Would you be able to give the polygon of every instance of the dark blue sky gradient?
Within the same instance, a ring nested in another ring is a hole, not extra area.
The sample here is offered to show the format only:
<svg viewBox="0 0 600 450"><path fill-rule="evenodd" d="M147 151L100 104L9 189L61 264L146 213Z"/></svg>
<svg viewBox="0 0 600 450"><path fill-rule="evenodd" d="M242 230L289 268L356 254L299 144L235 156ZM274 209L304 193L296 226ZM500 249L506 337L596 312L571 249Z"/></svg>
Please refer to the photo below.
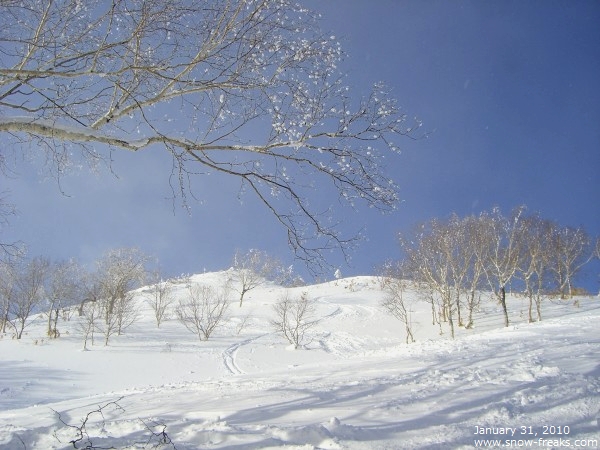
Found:
<svg viewBox="0 0 600 450"><path fill-rule="evenodd" d="M522 204L563 225L584 226L591 235L600 235L600 25L600 1L393 1L315 0L300 2L322 13L322 28L341 40L348 57L342 67L357 96L367 95L373 82L384 81L407 113L422 120L428 139L397 141L403 154L387 158L387 171L400 185L403 202L394 214L383 215L364 209L344 214L342 227L350 231L365 227L366 240L353 255L351 268L343 265L339 255L331 254L332 263L341 265L342 275L369 274L381 261L397 255L396 233L433 217L474 214L498 205L505 211ZM292 263L284 231L250 193L238 199L240 185L218 175L199 177L193 183L198 201L190 201L191 215L170 201L170 160L156 148L141 154L114 154L116 178L106 169L96 175L84 170L63 179L64 197L53 180L40 181L36 163L19 162L20 176L5 182L20 213L2 233L9 239L21 239L29 244L31 254L42 254L57 258L76 257L90 263L111 247L136 246L158 258L167 275L228 268L235 249L262 248ZM591 289L599 289L597 264L583 283Z"/></svg>

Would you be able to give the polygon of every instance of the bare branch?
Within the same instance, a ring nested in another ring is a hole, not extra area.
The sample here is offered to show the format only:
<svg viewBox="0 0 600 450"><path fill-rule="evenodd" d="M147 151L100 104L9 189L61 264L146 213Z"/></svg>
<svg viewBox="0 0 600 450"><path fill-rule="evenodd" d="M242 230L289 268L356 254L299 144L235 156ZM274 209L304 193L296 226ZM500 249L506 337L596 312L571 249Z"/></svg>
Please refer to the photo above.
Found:
<svg viewBox="0 0 600 450"><path fill-rule="evenodd" d="M1 2L0 11L0 131L14 144L33 143L47 153L58 178L68 167L74 149L96 161L115 149L136 151L161 146L173 156L174 195L187 202L189 177L212 171L222 172L244 183L288 233L288 242L298 257L317 268L324 263L323 252L334 247L345 253L355 242L356 236L341 236L337 221L329 222L333 210L313 207L310 199L315 186L330 186L344 204L354 206L358 202L386 212L397 205L397 187L385 173L383 160L386 151L396 151L395 137L414 137L421 124L403 113L382 84L376 85L369 96L353 99L338 67L344 56L338 41L321 31L315 14L285 0L257 2L214 0L207 2L137 0L119 2L60 0L52 2Z"/></svg>

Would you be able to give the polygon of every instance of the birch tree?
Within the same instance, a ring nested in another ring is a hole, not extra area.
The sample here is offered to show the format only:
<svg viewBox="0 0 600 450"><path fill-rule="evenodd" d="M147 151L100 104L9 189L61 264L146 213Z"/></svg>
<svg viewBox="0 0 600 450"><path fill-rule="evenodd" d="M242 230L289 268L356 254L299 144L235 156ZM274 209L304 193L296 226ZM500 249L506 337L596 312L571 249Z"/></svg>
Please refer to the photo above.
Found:
<svg viewBox="0 0 600 450"><path fill-rule="evenodd" d="M81 281L83 272L77 263L73 260L56 262L52 264L49 270L47 293L48 308L47 309L48 320L47 325L47 335L52 338L58 338L60 335L57 325L59 316L61 309L71 307L81 300L81 296L84 291Z"/></svg>
<svg viewBox="0 0 600 450"><path fill-rule="evenodd" d="M403 266L406 272L416 283L432 304L432 315L435 323L435 307L439 306L437 313L441 317L440 321L446 321L450 329L451 337L455 338L455 317L457 302L456 286L453 277L452 263L453 253L452 249L453 240L448 228L438 220L434 219L426 223L421 224L413 235L405 236L400 235L400 244L405 256L405 260Z"/></svg>
<svg viewBox="0 0 600 450"><path fill-rule="evenodd" d="M506 289L510 283L516 276L522 261L524 238L524 229L521 218L526 207L522 206L514 209L510 216L506 217L501 214L499 208L494 208L490 215L482 214L480 219L490 244L486 260L486 274L492 290L496 293L503 312L505 326L509 327L509 318L506 300Z"/></svg>
<svg viewBox="0 0 600 450"><path fill-rule="evenodd" d="M487 254L485 250L488 245L480 220L475 216L469 216L463 220L463 227L465 250L465 254L470 256L470 268L467 283L467 298L466 302L468 314L467 325L464 327L468 329L473 328L474 322L473 314L480 303L481 295L479 292L484 276L484 271L486 266L486 262L483 255Z"/></svg>
<svg viewBox="0 0 600 450"><path fill-rule="evenodd" d="M96 281L99 285L101 300L107 303L104 309L106 322L110 322L110 317L118 311L123 311L119 307L119 303L128 302L129 292L138 287L145 281L147 272L145 266L149 258L137 249L133 248L123 248L119 249L114 249L106 253L101 260L98 261L97 266Z"/></svg>
<svg viewBox="0 0 600 450"><path fill-rule="evenodd" d="M281 272L281 263L275 258L262 251L256 249L252 249L245 253L238 251L234 254L233 267L238 284L238 288L240 295L240 301L239 306L243 306L243 301L245 294L263 284L270 278Z"/></svg>
<svg viewBox="0 0 600 450"><path fill-rule="evenodd" d="M405 275L401 263L393 263L386 263L380 276L382 281L381 285L385 295L380 304L382 308L394 317L403 323L405 330L407 344L416 342L413 334L412 307L411 301L404 295L408 286L408 282Z"/></svg>
<svg viewBox="0 0 600 450"><path fill-rule="evenodd" d="M553 260L550 266L553 273L556 284L562 298L569 298L573 296L573 282L580 270L589 262L593 259L594 255L593 241L583 227L560 227L556 224L551 244Z"/></svg>
<svg viewBox="0 0 600 450"><path fill-rule="evenodd" d="M89 339L91 341L91 345L94 345L94 333L99 330L98 324L100 321L101 312L99 303L92 301L82 304L81 309L82 314L81 315L78 322L78 329L81 331L83 339L83 349L84 351L88 350L87 344Z"/></svg>
<svg viewBox="0 0 600 450"><path fill-rule="evenodd" d="M335 248L347 251L357 236L341 234L330 210L313 206L309 194L317 183L330 186L346 204L361 202L385 212L397 205L396 186L382 168L384 153L397 151L397 137L414 137L421 123L405 115L381 82L368 93L357 96L343 81L343 50L334 36L321 30L317 14L287 0L214 0L198 2L179 0L128 0L108 2L98 0L0 1L0 133L13 151L29 149L45 154L54 175L59 178L82 158L91 163L110 160L111 151L143 152L160 148L173 158L169 168L174 195L187 205L192 178L202 173L226 173L254 195L287 232L288 241L295 254L313 267L323 262L323 251Z"/></svg>
<svg viewBox="0 0 600 450"><path fill-rule="evenodd" d="M539 215L535 214L523 218L524 245L521 246L523 252L522 259L522 264L519 271L519 276L523 280L525 293L529 301L528 315L530 323L534 321L533 312L534 304L538 321L542 321L542 301L544 296L547 292L549 266L552 259L551 247L554 225L551 221L542 219Z"/></svg>
<svg viewBox="0 0 600 450"><path fill-rule="evenodd" d="M454 289L454 301L456 306L458 326L465 326L462 307L463 299L467 294L469 286L469 279L471 272L473 260L473 255L470 236L466 232L466 227L465 220L460 218L454 213L447 222L443 224L447 238L448 244L444 247L447 254L447 260L450 268L451 282ZM472 317L471 314L469 321Z"/></svg>
<svg viewBox="0 0 600 450"><path fill-rule="evenodd" d="M14 273L15 278L14 282L15 289L14 300L9 306L9 320L15 331L16 339L21 339L29 318L41 301L44 293L46 283L49 273L50 262L46 258L38 257L28 261L24 261L19 265Z"/></svg>
<svg viewBox="0 0 600 450"><path fill-rule="evenodd" d="M157 328L159 328L164 319L168 318L168 310L175 300L173 293L174 289L173 283L169 280L164 281L157 272L154 276L154 284L151 292L145 294L146 301L153 310L157 325Z"/></svg>
<svg viewBox="0 0 600 450"><path fill-rule="evenodd" d="M5 333L10 317L11 307L15 300L17 292L16 279L16 262L11 258L4 260L0 260L0 333Z"/></svg>
<svg viewBox="0 0 600 450"><path fill-rule="evenodd" d="M102 329L105 339L105 345L107 345L111 336L115 334L119 335L136 320L139 311L132 290L138 287L145 281L147 272L145 266L150 258L135 248L122 248L108 251L97 264L97 272L93 274L91 286L87 290L91 300L98 302L99 309L104 318Z"/></svg>

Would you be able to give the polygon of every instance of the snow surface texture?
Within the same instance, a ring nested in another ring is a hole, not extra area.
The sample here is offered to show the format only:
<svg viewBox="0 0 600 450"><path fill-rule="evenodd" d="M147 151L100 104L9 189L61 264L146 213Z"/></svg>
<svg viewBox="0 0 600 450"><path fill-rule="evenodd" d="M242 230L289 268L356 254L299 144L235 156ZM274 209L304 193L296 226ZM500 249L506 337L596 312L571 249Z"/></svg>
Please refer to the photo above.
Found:
<svg viewBox="0 0 600 450"><path fill-rule="evenodd" d="M543 322L528 324L526 300L509 296L510 327L504 329L501 311L491 299L483 302L472 330L460 329L454 341L431 325L429 304L413 300L415 343L406 345L403 325L382 311L378 304L383 296L375 277L358 277L290 290L295 296L306 290L316 301L320 323L310 331L311 342L297 351L271 329L272 307L285 289L267 284L248 293L241 308L232 302L227 323L206 342L201 342L173 318L157 328L151 311L140 295L141 317L124 335L113 337L106 348L99 341L86 352L74 318L59 325L62 335L57 341L44 338L44 316L36 319L19 342L6 334L0 342L0 449L67 449L85 431L77 445L110 448L174 448L163 443L170 439L177 449L436 449L503 448L509 440L536 448L565 448L580 445L596 449L600 440L600 300L596 297L565 301L545 301ZM219 286L231 275L229 271L193 276L194 281ZM478 443L478 439L502 440L498 442Z"/></svg>

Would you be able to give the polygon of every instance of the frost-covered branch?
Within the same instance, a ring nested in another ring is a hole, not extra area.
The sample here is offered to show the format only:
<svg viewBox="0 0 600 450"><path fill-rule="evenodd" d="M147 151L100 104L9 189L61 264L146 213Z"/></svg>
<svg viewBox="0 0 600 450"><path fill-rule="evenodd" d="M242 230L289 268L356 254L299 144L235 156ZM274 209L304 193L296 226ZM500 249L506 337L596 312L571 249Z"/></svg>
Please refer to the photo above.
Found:
<svg viewBox="0 0 600 450"><path fill-rule="evenodd" d="M36 0L27 3L5 2L0 3L0 132L20 150L27 142L47 153L58 177L67 169L74 150L93 160L109 157L111 149L136 151L158 146L172 154L174 164L168 168L179 182L173 193L186 202L190 178L210 170L225 173L248 187L287 230L290 244L299 257L318 264L325 248L348 249L355 237L340 235L336 220L330 223L331 210L315 207L308 201L316 186L329 186L347 204L362 203L385 212L397 204L396 185L384 171L385 152L398 150L393 140L401 136L413 137L420 124L402 112L383 85L376 85L368 96L357 98L343 82L339 65L344 55L336 38L320 31L317 15L285 0L188 2L181 0L128 0L117 2L62 0L51 2Z"/></svg>

